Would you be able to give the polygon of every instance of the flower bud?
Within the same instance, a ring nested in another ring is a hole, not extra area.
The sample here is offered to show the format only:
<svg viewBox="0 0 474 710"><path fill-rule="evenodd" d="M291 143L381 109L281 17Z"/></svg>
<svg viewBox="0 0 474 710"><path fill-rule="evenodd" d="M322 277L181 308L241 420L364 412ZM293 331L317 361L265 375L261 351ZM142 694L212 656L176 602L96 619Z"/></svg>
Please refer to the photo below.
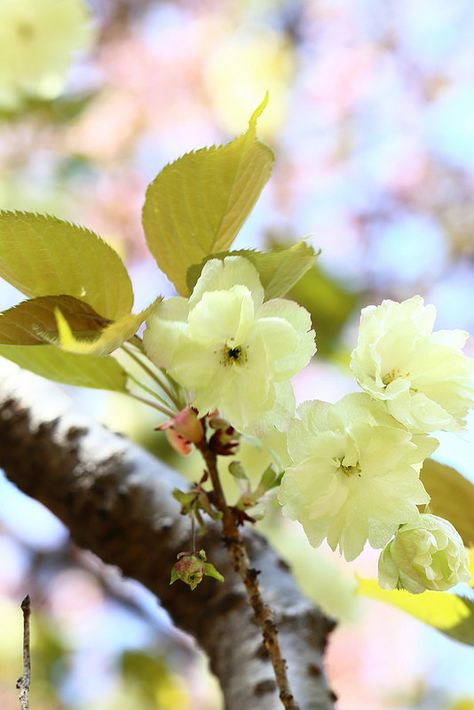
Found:
<svg viewBox="0 0 474 710"><path fill-rule="evenodd" d="M195 409L188 407L177 414L174 418L173 429L184 438L189 441L196 444L202 442L204 435L204 429Z"/></svg>
<svg viewBox="0 0 474 710"><path fill-rule="evenodd" d="M204 430L196 411L192 408L188 407L181 411L175 416L158 427L157 430L166 432L166 435L171 446L179 453L183 455L187 455L192 451L191 443L198 444L204 439Z"/></svg>
<svg viewBox="0 0 474 710"><path fill-rule="evenodd" d="M194 590L202 580L204 575L204 562L198 555L186 554L181 556L175 564L172 572L171 583L178 579L189 585L192 590Z"/></svg>
<svg viewBox="0 0 474 710"><path fill-rule="evenodd" d="M379 585L386 589L402 588L414 593L421 593L427 589L437 591L447 590L458 583L469 580L468 559L461 537L452 525L445 519L429 514L421 514L417 522L402 525L393 539L384 549L379 559Z"/></svg>
<svg viewBox="0 0 474 710"><path fill-rule="evenodd" d="M207 562L206 554L203 549L196 553L183 552L179 553L177 561L171 571L170 585L179 579L186 584L193 590L202 582L204 576L212 577L220 582L224 581L224 577L220 574L212 564Z"/></svg>
<svg viewBox="0 0 474 710"><path fill-rule="evenodd" d="M209 441L209 445L212 451L222 456L230 456L235 454L240 442L239 443L240 435L233 427L230 426L226 429L217 429L211 437Z"/></svg>

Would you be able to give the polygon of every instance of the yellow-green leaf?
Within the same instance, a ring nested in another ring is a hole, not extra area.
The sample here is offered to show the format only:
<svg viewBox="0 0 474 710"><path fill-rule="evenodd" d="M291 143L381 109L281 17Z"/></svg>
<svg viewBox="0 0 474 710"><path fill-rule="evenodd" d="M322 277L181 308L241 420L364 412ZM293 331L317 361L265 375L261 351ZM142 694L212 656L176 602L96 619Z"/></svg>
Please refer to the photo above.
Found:
<svg viewBox="0 0 474 710"><path fill-rule="evenodd" d="M73 353L103 356L112 352L124 342L133 336L152 310L161 297L137 314L128 314L103 329L98 338L86 340L77 339L69 322L60 309L55 311L58 333L58 340L54 343L63 350Z"/></svg>
<svg viewBox="0 0 474 710"><path fill-rule="evenodd" d="M240 250L211 254L198 265L193 265L188 271L187 277L188 289L192 291L206 262L212 258L223 259L227 256L242 256L249 260L256 268L265 291L266 300L284 296L303 276L314 264L317 255L312 247L304 241L300 241L289 248L265 253L253 250Z"/></svg>
<svg viewBox="0 0 474 710"><path fill-rule="evenodd" d="M358 579L358 593L364 596L384 602L403 610L421 621L435 628L444 634L456 640L469 645L474 645L474 602L470 599L446 592L425 591L421 594L412 594L403 590L385 590L380 588L376 580L364 579Z"/></svg>
<svg viewBox="0 0 474 710"><path fill-rule="evenodd" d="M67 319L75 334L84 337L93 337L95 332L102 329L107 325L108 321L97 314L91 306L71 296L59 295L61 296L44 296L24 301L0 314L0 344L11 345L37 345L45 342L45 334L51 337L57 333L57 328L55 316L55 309L60 309Z"/></svg>
<svg viewBox="0 0 474 710"><path fill-rule="evenodd" d="M119 256L110 246L91 231L54 217L22 212L0 212L0 277L5 279L29 297L64 294L76 297L92 306L96 312L108 319L114 320L130 312L133 304L133 294L130 280L125 267Z"/></svg>
<svg viewBox="0 0 474 710"><path fill-rule="evenodd" d="M246 133L226 145L202 149L185 155L165 167L148 187L143 212L143 224L148 246L158 265L173 283L180 294L188 295L186 276L189 267L200 262L209 254L228 250L270 176L274 156L269 148L257 140L256 133L257 120L263 111L267 102L267 96L251 117Z"/></svg>
<svg viewBox="0 0 474 710"><path fill-rule="evenodd" d="M421 472L421 479L431 498L429 506L432 513L447 519L455 526L463 539L465 545L469 547L474 545L474 485L457 471L453 468L430 459L426 459Z"/></svg>
<svg viewBox="0 0 474 710"><path fill-rule="evenodd" d="M101 358L88 355L81 355L65 352L52 345L0 345L0 356L7 358L22 367L44 377L64 384L123 392L126 391L127 374L117 361L110 356Z"/></svg>

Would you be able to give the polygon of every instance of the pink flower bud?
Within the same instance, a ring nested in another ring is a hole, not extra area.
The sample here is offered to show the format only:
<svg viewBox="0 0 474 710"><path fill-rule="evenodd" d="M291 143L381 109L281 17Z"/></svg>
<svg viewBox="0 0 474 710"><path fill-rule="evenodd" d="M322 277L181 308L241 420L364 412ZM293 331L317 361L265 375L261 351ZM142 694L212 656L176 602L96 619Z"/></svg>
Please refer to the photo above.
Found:
<svg viewBox="0 0 474 710"><path fill-rule="evenodd" d="M165 431L170 445L179 453L183 455L188 455L191 451L191 443L198 444L204 439L204 430L195 410L189 407L181 411L174 417L165 422L157 428L158 430Z"/></svg>
<svg viewBox="0 0 474 710"><path fill-rule="evenodd" d="M172 429L168 429L166 432L166 436L171 447L178 453L184 456L191 454L192 448L190 442L185 439L178 433Z"/></svg>
<svg viewBox="0 0 474 710"><path fill-rule="evenodd" d="M182 436L186 440L195 444L199 443L203 440L204 434L204 430L201 422L195 410L188 407L179 412L174 418L174 422L173 429Z"/></svg>

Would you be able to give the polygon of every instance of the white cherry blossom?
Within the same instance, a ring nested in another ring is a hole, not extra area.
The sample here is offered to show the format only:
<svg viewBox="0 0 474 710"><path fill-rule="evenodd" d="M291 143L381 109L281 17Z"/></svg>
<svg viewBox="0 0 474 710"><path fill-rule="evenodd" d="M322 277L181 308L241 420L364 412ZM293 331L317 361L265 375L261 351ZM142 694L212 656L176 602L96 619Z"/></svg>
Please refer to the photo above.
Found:
<svg viewBox="0 0 474 710"><path fill-rule="evenodd" d="M363 393L353 393L345 396L334 405L319 401L305 402L298 410L299 419L293 420L288 433L288 446L293 465L287 469L282 482L279 498L288 516L301 522L311 544L318 547L325 538L333 551L338 547L347 560L355 559L361 552L367 540L375 548L382 548L397 530L400 524L416 521L419 515L417 505L428 503L429 497L418 477L422 461L437 447L437 442L423 435L414 436L387 414L382 405Z"/></svg>
<svg viewBox="0 0 474 710"><path fill-rule="evenodd" d="M469 409L474 406L474 361L461 352L468 337L466 332L455 330L432 331L437 311L432 305L425 306L421 296L416 296L400 303L385 299L380 306L370 306L362 310L358 342L352 354L351 367L360 385L370 396L385 402L389 413L405 426L413 431L428 432L439 430L456 430L463 426Z"/></svg>
<svg viewBox="0 0 474 710"><path fill-rule="evenodd" d="M264 302L264 293L257 270L247 259L238 256L210 260L206 264L189 299L177 297L161 302L147 322L144 345L148 355L158 366L166 368L175 380L192 393L191 402L201 416L216 409L240 432L265 431L272 427L284 429L294 412L295 402L290 378L308 364L316 349L309 313L296 303L279 298Z"/></svg>

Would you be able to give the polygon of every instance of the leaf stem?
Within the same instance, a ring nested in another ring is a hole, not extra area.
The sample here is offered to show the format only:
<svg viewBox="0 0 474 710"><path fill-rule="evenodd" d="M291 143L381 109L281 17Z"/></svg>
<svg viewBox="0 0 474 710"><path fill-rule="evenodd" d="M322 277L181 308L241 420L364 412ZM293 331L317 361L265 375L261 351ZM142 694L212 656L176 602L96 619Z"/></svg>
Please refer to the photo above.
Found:
<svg viewBox="0 0 474 710"><path fill-rule="evenodd" d="M247 593L248 600L253 610L255 619L261 631L264 644L272 663L282 705L287 710L298 710L299 708L290 689L286 668L287 664L282 655L278 637L278 629L275 623L271 609L263 600L257 577L258 572L250 567L250 563L243 539L239 532L234 514L227 504L217 468L217 455L210 448L205 438L201 444L196 444L204 460L213 486L217 508L222 512L222 524L225 542L234 570L241 577Z"/></svg>

